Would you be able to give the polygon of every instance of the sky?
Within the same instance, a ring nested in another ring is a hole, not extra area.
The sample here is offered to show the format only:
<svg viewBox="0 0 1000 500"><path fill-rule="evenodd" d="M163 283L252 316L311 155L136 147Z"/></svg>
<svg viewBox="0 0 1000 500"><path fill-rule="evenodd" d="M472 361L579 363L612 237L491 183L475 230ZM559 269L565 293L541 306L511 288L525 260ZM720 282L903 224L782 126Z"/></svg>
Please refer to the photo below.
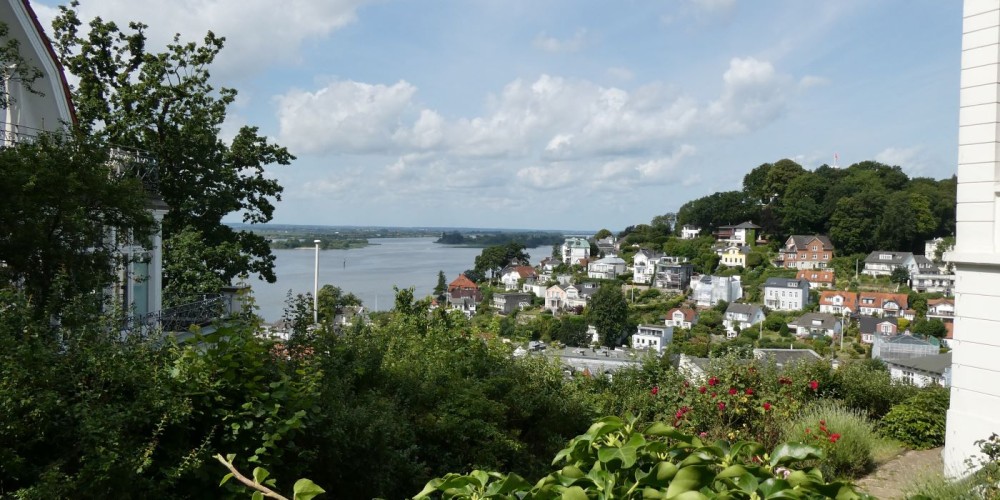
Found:
<svg viewBox="0 0 1000 500"><path fill-rule="evenodd" d="M959 73L961 46L961 2L930 0L842 0L821 2L794 0L530 0L173 0L81 0L80 18L101 17L123 25L132 20L147 23L151 49L162 47L176 32L189 41L200 40L208 29L228 39L212 70L215 84L240 91L221 133L230 139L242 125L251 125L298 157L290 166L270 166L266 172L285 188L272 222L289 224L460 227L618 229L676 210L687 201L719 191L739 189L744 175L758 165L790 157L807 168L872 160L900 166L909 176L948 178L956 171ZM33 5L44 25L55 16L57 2L35 1Z"/></svg>

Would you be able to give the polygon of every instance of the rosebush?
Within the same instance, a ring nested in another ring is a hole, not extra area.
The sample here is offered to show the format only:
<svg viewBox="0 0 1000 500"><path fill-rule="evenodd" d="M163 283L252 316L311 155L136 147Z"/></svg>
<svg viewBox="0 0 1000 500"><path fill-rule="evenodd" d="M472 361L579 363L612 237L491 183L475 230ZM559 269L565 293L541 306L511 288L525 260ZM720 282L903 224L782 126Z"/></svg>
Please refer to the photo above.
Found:
<svg viewBox="0 0 1000 500"><path fill-rule="evenodd" d="M914 449L926 449L944 445L946 414L949 407L950 393L948 389L940 387L929 387L921 390L916 394L902 403L894 406L882 420L882 425L885 433Z"/></svg>

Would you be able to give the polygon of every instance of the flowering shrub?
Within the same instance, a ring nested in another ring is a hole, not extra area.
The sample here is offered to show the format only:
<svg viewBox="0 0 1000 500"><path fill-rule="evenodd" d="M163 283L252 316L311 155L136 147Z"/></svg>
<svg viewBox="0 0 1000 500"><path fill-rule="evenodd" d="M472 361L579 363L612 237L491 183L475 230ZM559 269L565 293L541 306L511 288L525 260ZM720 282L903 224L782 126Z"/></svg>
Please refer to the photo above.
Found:
<svg viewBox="0 0 1000 500"><path fill-rule="evenodd" d="M783 436L787 440L801 441L824 451L824 459L818 462L818 466L827 477L856 478L872 470L875 465L873 446L879 439L872 424L863 413L845 408L841 403L829 401L820 401L809 406L799 418L793 420L788 424Z"/></svg>
<svg viewBox="0 0 1000 500"><path fill-rule="evenodd" d="M803 444L781 444L768 454L758 443L718 441L712 444L662 423L655 423L639 432L635 419L625 420L615 417L604 417L593 424L587 432L573 439L553 460L553 466L562 467L534 483L516 475L477 470L465 475L451 474L430 481L415 499L436 498L463 499L481 498L546 500L555 499L766 498L835 498L843 500L869 498L844 482L826 482L818 469L797 470L804 462L821 458L822 450Z"/></svg>

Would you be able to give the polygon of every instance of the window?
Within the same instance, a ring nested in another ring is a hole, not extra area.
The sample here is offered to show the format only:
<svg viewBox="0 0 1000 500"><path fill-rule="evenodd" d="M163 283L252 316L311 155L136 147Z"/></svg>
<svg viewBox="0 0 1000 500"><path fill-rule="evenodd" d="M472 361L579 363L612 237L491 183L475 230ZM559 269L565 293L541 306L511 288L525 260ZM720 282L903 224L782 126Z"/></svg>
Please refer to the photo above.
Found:
<svg viewBox="0 0 1000 500"><path fill-rule="evenodd" d="M816 252L818 249L819 248L815 245L814 244L811 248L813 252Z"/></svg>
<svg viewBox="0 0 1000 500"><path fill-rule="evenodd" d="M817 260L817 254L815 253L812 254L812 259L815 260Z"/></svg>

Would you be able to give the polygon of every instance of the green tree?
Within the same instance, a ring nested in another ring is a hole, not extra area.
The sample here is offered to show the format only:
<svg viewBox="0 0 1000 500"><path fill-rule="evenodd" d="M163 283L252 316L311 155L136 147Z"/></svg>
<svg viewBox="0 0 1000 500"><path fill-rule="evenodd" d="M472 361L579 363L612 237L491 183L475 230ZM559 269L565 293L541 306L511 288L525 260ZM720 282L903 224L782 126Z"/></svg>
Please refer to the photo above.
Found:
<svg viewBox="0 0 1000 500"><path fill-rule="evenodd" d="M151 214L146 208L147 196L138 179L132 175L115 173L109 166L109 150L103 142L82 137L43 135L35 140L0 149L0 223L0 281L19 284L28 293L37 314L57 314L71 297L87 296L100 299L102 290L114 280L117 269L122 263L122 249L129 243L146 243L156 226Z"/></svg>
<svg viewBox="0 0 1000 500"><path fill-rule="evenodd" d="M444 301L447 290L447 283L445 275L442 269L438 275L437 283L433 291L434 294L438 301Z"/></svg>
<svg viewBox="0 0 1000 500"><path fill-rule="evenodd" d="M223 39L209 32L201 44L181 42L178 35L163 53L146 52L145 24L131 22L127 30L97 18L90 22L84 36L74 3L62 8L53 23L55 46L65 70L79 80L73 94L80 129L121 147L133 148L150 153L158 166L162 198L171 207L162 224L166 242L190 227L203 237L201 260L224 283L241 274L257 274L271 283L275 280L274 259L266 239L249 231L235 231L221 222L226 215L240 211L245 223L263 223L272 219L274 208L272 200L280 200L281 185L265 175L264 166L289 163L295 158L284 148L270 143L253 127L242 127L228 145L220 139L220 129L237 94L234 89L213 87L208 69L223 46ZM173 256L165 254L166 266Z"/></svg>
<svg viewBox="0 0 1000 500"><path fill-rule="evenodd" d="M475 265L474 270L482 274L489 272L491 280L506 266L511 264L526 265L529 260L529 255L525 252L525 248L523 244L518 242L511 242L504 245L496 245L487 247L483 249L480 255L475 258Z"/></svg>
<svg viewBox="0 0 1000 500"><path fill-rule="evenodd" d="M888 197L880 222L876 230L875 236L879 243L886 248L903 251L922 251L924 241L932 235L938 224L931 212L929 200L921 194L904 192L896 192Z"/></svg>
<svg viewBox="0 0 1000 500"><path fill-rule="evenodd" d="M320 322L329 323L333 321L336 315L343 314L346 307L361 306L362 302L357 296L352 293L344 293L342 289L333 285L325 284L319 290L317 295L318 309L317 311Z"/></svg>
<svg viewBox="0 0 1000 500"><path fill-rule="evenodd" d="M904 285L908 283L910 276L910 274L907 268L901 266L897 266L891 273L889 278L891 282Z"/></svg>
<svg viewBox="0 0 1000 500"><path fill-rule="evenodd" d="M597 240L603 239L613 235L613 234L610 230L606 229L601 229L594 235L594 239Z"/></svg>
<svg viewBox="0 0 1000 500"><path fill-rule="evenodd" d="M619 286L605 285L599 288L592 297L587 313L587 321L596 328L602 344L611 347L617 345L625 334L628 326L628 303Z"/></svg>
<svg viewBox="0 0 1000 500"><path fill-rule="evenodd" d="M940 339L945 337L947 334L947 327L941 320L935 319L917 319L911 326L911 331L916 334L935 337Z"/></svg>

